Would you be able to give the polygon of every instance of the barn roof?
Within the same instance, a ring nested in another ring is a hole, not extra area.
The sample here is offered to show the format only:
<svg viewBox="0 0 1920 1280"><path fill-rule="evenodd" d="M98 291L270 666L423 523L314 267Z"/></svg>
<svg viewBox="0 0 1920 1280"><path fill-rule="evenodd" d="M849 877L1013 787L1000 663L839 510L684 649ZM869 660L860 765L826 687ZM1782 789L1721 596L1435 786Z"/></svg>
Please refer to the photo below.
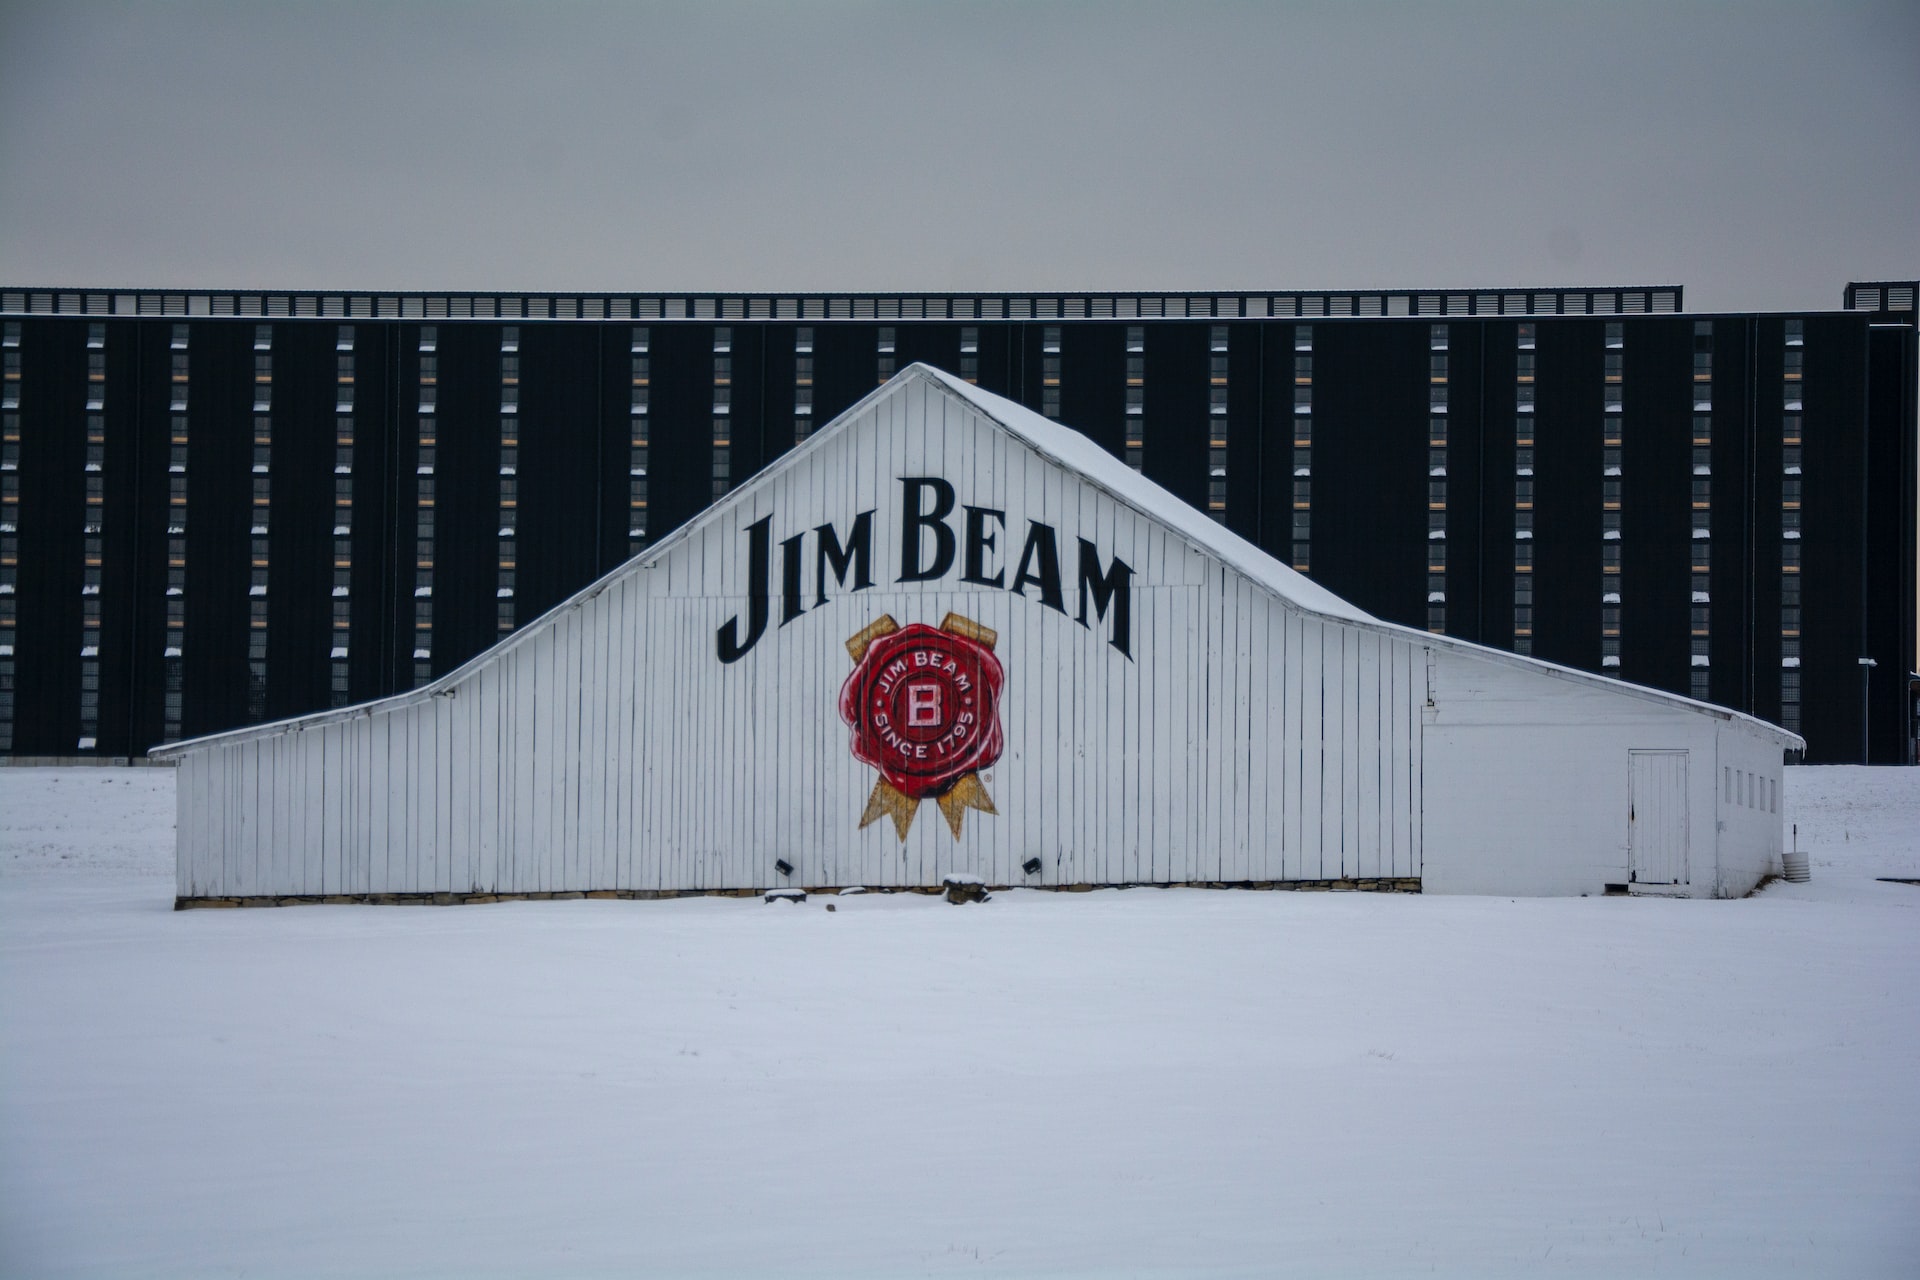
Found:
<svg viewBox="0 0 1920 1280"><path fill-rule="evenodd" d="M1154 520L1175 529L1192 544L1278 596L1305 610L1378 629L1413 635L1433 647L1468 651L1481 658L1540 671L1554 676L1752 724L1779 737L1784 748L1804 750L1804 740L1782 728L1737 711L1644 686L1451 637L1377 619L1308 578L1140 474L1077 431L1046 418L1009 399L985 391L930 366L915 363L899 375L901 380L914 373L939 383L1042 453L1081 475Z"/></svg>
<svg viewBox="0 0 1920 1280"><path fill-rule="evenodd" d="M898 377L922 376L944 386L1045 456L1088 479L1149 518L1180 533L1188 541L1275 594L1306 609L1351 621L1374 622L1378 620L1285 564L1136 471L1078 431L1051 420L1007 398L985 391L930 366L914 363Z"/></svg>
<svg viewBox="0 0 1920 1280"><path fill-rule="evenodd" d="M1804 750L1804 740L1777 726L1733 710L1658 690L1378 619L1321 586L1142 475L1074 429L1051 420L1007 398L983 390L934 367L916 362L906 367L810 437L638 557L625 562L497 644L430 683L369 703L231 730L152 749L148 755L162 760L204 746L277 732L293 726L314 727L365 713L372 706L396 706L430 697L461 681L473 670L528 639L565 612L598 595L619 578L646 569L697 530L725 516L747 494L771 482L799 456L827 446L874 404L927 383L955 397L1048 459L1181 536L1193 546L1280 599L1300 609L1371 629L1417 637L1423 644L1472 652L1478 657L1754 725L1779 737L1786 748Z"/></svg>

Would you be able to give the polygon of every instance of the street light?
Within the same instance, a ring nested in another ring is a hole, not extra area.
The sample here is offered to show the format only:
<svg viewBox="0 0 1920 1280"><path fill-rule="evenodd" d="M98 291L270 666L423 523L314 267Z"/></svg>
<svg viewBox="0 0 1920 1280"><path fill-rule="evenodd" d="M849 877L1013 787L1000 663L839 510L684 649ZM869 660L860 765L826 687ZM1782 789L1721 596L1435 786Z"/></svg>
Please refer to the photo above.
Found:
<svg viewBox="0 0 1920 1280"><path fill-rule="evenodd" d="M1862 750L1862 765L1870 764L1869 747L1868 720L1870 710L1869 686L1871 670L1878 665L1874 658L1862 656L1857 661L1862 671L1863 691Z"/></svg>

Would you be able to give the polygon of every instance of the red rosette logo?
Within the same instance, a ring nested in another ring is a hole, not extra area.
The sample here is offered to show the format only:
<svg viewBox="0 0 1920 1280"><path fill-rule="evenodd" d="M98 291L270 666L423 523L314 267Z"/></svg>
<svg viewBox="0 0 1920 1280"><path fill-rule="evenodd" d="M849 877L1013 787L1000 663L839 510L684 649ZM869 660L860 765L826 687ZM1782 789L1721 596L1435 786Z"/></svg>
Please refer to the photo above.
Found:
<svg viewBox="0 0 1920 1280"><path fill-rule="evenodd" d="M852 751L856 758L876 768L894 788L917 800L949 791L962 775L994 764L1002 749L1002 735L996 711L1004 673L992 652L971 638L915 623L873 642L841 691L841 714L853 728Z"/></svg>
<svg viewBox="0 0 1920 1280"><path fill-rule="evenodd" d="M956 840L960 836L966 808L996 812L977 773L998 761L1004 742L997 708L1005 674L992 650L997 637L992 630L950 613L939 629L919 622L903 628L885 615L847 641L856 665L840 692L840 713L851 729L851 753L881 773L859 825L863 828L884 815L892 818L901 841L905 839L921 799L937 801Z"/></svg>

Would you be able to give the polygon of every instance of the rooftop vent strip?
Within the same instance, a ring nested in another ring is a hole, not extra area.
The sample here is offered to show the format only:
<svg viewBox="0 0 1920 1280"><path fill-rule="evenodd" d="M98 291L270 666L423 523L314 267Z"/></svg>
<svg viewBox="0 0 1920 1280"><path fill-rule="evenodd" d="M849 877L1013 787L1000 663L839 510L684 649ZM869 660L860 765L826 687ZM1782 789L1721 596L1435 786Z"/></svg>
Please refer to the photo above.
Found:
<svg viewBox="0 0 1920 1280"><path fill-rule="evenodd" d="M83 290L0 290L0 313L63 315L186 315L308 318L493 319L503 317L571 320L638 319L746 320L787 319L866 320L1208 318L1291 318L1304 316L1618 314L1671 313L1681 309L1682 292L1678 286L1605 290L1481 291L1469 293L1417 291L1255 292L1203 296L1161 293L1086 295L967 295L661 296L618 294L520 297L491 294L357 294L320 291L260 293L227 292L123 293ZM1849 285L1846 308L1913 310L1913 285Z"/></svg>

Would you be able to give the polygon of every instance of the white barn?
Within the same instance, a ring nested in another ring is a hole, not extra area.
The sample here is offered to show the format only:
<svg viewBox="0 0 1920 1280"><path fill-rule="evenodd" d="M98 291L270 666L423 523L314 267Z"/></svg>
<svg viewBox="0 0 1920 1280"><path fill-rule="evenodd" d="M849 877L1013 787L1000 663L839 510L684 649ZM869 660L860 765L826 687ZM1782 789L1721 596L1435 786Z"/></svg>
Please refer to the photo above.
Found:
<svg viewBox="0 0 1920 1280"><path fill-rule="evenodd" d="M1173 497L1073 431L925 366L912 366L663 542L452 673L417 690L364 705L202 738L153 752L178 761L177 896L182 907L253 901L468 901L530 895L652 896L797 887L935 887L953 873L1013 887L1198 884L1549 895L1622 892L1736 897L1780 868L1782 754L1804 747L1797 736L1735 712L1372 619Z"/></svg>

